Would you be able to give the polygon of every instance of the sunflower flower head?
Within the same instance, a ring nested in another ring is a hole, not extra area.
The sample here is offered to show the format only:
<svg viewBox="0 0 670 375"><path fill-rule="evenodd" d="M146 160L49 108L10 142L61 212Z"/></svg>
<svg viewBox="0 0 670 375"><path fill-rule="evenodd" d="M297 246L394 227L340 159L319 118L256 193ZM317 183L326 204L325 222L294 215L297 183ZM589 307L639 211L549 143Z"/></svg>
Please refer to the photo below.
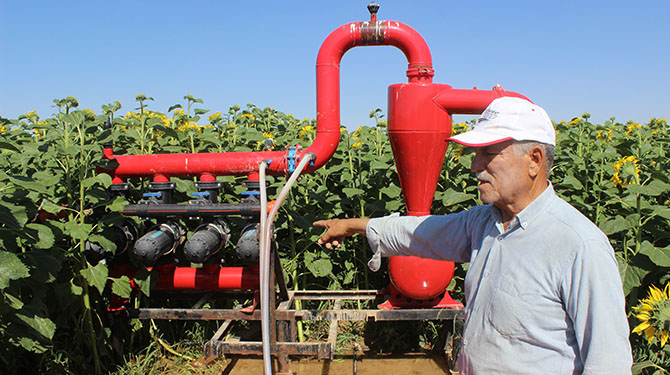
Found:
<svg viewBox="0 0 670 375"><path fill-rule="evenodd" d="M612 141L612 137L613 129L611 128L606 128L608 129L601 130L597 130L596 138L603 141L608 142Z"/></svg>
<svg viewBox="0 0 670 375"><path fill-rule="evenodd" d="M33 123L37 123L39 121L40 117L37 113L37 112L33 110L26 113L26 116L29 121Z"/></svg>
<svg viewBox="0 0 670 375"><path fill-rule="evenodd" d="M210 124L215 125L221 122L223 119L221 112L216 112L207 117Z"/></svg>
<svg viewBox="0 0 670 375"><path fill-rule="evenodd" d="M360 137L361 132L362 128L362 126L360 126L353 132L352 137L353 140L358 140Z"/></svg>
<svg viewBox="0 0 670 375"><path fill-rule="evenodd" d="M653 285L649 288L648 298L642 299L639 305L632 308L637 312L633 314L641 323L633 329L632 333L644 334L649 344L657 343L663 348L670 337L670 281L663 290Z"/></svg>
<svg viewBox="0 0 670 375"><path fill-rule="evenodd" d="M307 135L307 137L311 136L314 132L314 127L310 125L306 125L308 126L304 126L299 132L299 138L304 139Z"/></svg>
<svg viewBox="0 0 670 375"><path fill-rule="evenodd" d="M198 132L201 130L198 124L193 122L187 121L185 121L179 125L176 130L179 131L185 132L192 131Z"/></svg>
<svg viewBox="0 0 670 375"><path fill-rule="evenodd" d="M614 165L615 172L611 180L615 185L620 185L621 187L625 187L630 184L640 184L640 174L641 170L638 168L638 164L636 164L640 161L633 156L625 156L617 161Z"/></svg>
<svg viewBox="0 0 670 375"><path fill-rule="evenodd" d="M625 134L628 135L636 129L638 129L642 127L643 126L638 123L632 123L628 125L627 125L626 129Z"/></svg>

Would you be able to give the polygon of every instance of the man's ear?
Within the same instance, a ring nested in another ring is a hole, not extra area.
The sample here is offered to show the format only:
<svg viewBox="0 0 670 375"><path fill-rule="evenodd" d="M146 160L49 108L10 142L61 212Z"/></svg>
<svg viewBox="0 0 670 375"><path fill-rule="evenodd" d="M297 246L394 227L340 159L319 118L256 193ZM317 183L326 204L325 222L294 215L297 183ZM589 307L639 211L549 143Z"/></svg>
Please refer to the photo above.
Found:
<svg viewBox="0 0 670 375"><path fill-rule="evenodd" d="M528 155L530 163L529 164L529 176L533 178L537 177L544 169L544 161L545 153L544 149L540 146L534 146L531 150Z"/></svg>

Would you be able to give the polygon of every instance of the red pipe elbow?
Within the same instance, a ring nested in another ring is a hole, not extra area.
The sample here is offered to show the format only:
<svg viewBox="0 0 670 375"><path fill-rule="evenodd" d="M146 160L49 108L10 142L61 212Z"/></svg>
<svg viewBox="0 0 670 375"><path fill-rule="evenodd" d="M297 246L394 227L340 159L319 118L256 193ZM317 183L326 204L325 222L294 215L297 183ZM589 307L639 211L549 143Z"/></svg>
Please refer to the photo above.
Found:
<svg viewBox="0 0 670 375"><path fill-rule="evenodd" d="M433 99L436 104L446 109L451 114L481 114L491 102L496 99L502 97L518 97L529 101L531 100L521 94L515 92L503 90L499 85L490 90L479 90L475 89L469 90L448 88L440 93Z"/></svg>

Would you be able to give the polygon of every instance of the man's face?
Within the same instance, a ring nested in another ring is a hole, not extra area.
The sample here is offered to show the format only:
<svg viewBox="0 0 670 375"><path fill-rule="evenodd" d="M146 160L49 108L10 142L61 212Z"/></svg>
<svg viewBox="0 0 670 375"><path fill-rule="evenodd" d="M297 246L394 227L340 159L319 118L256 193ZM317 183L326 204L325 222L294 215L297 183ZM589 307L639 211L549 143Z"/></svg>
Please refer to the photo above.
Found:
<svg viewBox="0 0 670 375"><path fill-rule="evenodd" d="M506 207L513 206L518 198L524 196L528 191L530 179L529 174L529 155L523 155L516 149L512 140L488 146L475 148L475 155L470 168L475 173L479 183L478 187L482 202L494 204L504 211Z"/></svg>

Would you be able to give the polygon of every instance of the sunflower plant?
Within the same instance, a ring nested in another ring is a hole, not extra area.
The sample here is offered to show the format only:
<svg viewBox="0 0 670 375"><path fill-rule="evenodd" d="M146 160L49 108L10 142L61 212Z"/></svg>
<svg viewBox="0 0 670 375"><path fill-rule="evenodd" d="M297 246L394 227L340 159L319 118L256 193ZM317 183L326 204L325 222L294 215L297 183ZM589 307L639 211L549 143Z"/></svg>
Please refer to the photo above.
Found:
<svg viewBox="0 0 670 375"><path fill-rule="evenodd" d="M632 308L637 312L633 314L641 323L633 329L632 333L644 334L649 344L656 343L664 348L670 337L670 282L668 282L663 290L653 285L649 289L648 297L641 300L639 305Z"/></svg>

